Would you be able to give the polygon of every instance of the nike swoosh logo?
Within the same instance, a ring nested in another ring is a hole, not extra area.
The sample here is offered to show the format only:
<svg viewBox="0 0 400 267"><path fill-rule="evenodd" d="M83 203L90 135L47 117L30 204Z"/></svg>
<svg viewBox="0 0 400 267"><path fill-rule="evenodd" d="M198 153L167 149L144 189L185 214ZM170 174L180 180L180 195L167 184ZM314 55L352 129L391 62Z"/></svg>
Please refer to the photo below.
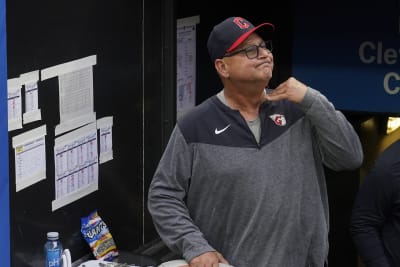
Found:
<svg viewBox="0 0 400 267"><path fill-rule="evenodd" d="M230 125L229 123L226 127L220 130L219 131L216 127L215 130L215 134L218 135L225 131L226 130L230 127Z"/></svg>

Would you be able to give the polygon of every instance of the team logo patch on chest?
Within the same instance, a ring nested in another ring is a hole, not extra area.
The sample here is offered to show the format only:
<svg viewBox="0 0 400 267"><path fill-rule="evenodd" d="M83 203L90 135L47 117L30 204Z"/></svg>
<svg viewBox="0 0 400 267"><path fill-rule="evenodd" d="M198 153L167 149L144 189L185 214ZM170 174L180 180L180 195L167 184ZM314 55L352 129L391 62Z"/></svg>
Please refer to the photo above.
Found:
<svg viewBox="0 0 400 267"><path fill-rule="evenodd" d="M269 116L276 125L281 126L285 126L286 124L286 120L284 116L285 115L278 114L274 114Z"/></svg>

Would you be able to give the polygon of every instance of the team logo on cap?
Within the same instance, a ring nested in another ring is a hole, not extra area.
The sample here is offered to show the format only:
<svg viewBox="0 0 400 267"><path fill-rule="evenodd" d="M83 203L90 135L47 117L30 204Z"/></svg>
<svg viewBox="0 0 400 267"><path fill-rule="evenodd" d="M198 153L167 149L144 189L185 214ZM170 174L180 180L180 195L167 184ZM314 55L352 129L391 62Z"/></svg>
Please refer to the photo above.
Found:
<svg viewBox="0 0 400 267"><path fill-rule="evenodd" d="M242 29L246 29L250 27L250 26L249 22L248 24L246 20L240 17L235 17L233 21L233 22L237 25Z"/></svg>

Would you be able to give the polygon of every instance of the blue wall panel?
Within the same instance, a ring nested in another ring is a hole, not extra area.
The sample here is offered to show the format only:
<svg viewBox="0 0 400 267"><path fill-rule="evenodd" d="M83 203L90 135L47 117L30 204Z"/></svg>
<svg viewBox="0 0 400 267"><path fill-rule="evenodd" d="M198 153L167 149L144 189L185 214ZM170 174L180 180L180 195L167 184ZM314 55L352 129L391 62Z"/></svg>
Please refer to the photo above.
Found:
<svg viewBox="0 0 400 267"><path fill-rule="evenodd" d="M328 2L313 0L309 1L295 1L294 41L293 54L293 75L323 92L339 109L353 111L400 113L400 4L399 0L365 1L358 0L352 1L339 0Z"/></svg>
<svg viewBox="0 0 400 267"><path fill-rule="evenodd" d="M0 252L1 266L7 267L10 266L10 254L9 209L9 183L8 150L8 128L7 105L7 69L6 64L7 60L6 53L6 36L5 13L5 0L0 0L0 210L1 214L0 219Z"/></svg>

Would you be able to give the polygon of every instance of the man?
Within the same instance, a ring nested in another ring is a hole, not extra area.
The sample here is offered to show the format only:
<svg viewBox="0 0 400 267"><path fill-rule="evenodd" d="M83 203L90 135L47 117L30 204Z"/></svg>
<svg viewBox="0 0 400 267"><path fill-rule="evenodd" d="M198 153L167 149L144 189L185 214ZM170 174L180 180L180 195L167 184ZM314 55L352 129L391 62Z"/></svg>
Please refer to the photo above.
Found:
<svg viewBox="0 0 400 267"><path fill-rule="evenodd" d="M264 23L256 27L244 18L230 17L214 27L209 37L207 45L211 59L223 84L223 89L216 95L211 97L178 120L154 176L149 190L148 207L157 230L165 244L172 250L178 253L193 267L217 267L219 262L239 267L252 267L323 266L327 260L328 250L328 203L323 164L335 170L353 169L359 167L363 159L361 144L353 128L346 119L323 95L292 77L273 90L266 89L272 76L274 63L270 39L261 39L262 29L270 35L275 28L271 23Z"/></svg>
<svg viewBox="0 0 400 267"><path fill-rule="evenodd" d="M359 191L354 204L351 221L351 234L360 255L362 259L367 267L396 267L400 266L400 139L384 150L366 176Z"/></svg>

